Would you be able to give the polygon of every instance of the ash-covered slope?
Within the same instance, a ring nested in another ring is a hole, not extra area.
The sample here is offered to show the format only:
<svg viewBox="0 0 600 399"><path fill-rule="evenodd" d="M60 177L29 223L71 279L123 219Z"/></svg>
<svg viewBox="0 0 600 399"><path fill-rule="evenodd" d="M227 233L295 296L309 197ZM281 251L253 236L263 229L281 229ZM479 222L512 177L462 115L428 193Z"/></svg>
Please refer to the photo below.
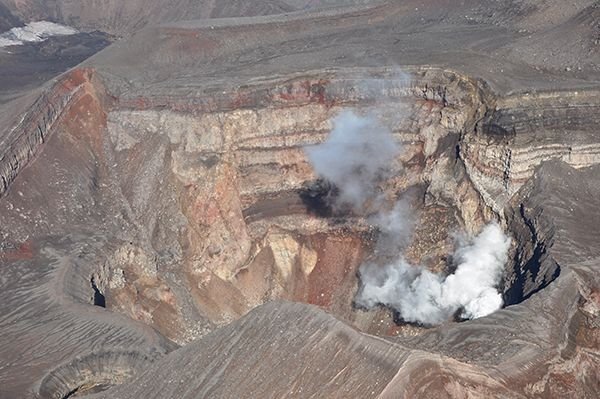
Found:
<svg viewBox="0 0 600 399"><path fill-rule="evenodd" d="M292 11L295 9L280 0L252 1L209 1L177 0L166 3L160 0L142 1L120 1L116 0L102 1L86 0L74 2L61 0L52 2L36 0L17 1L11 0L2 0L3 5L15 15L27 21L36 20L53 20L88 31L97 30L117 35L126 35L138 30L148 24L152 24L191 19L237 17L274 14Z"/></svg>
<svg viewBox="0 0 600 399"><path fill-rule="evenodd" d="M0 3L0 32L7 31L14 27L23 25L17 17L13 15L10 11L4 4Z"/></svg>
<svg viewBox="0 0 600 399"><path fill-rule="evenodd" d="M403 347L372 336L363 335L345 324L315 307L302 304L283 302L272 302L256 309L237 321L173 353L168 357L156 363L135 381L110 392L109 396L116 398L135 398L147 396L176 398L219 397L308 397L315 396L333 398L355 397L366 398L376 397L394 376L398 367L406 360L407 352Z"/></svg>
<svg viewBox="0 0 600 399"><path fill-rule="evenodd" d="M97 52L119 37L126 37L147 25L181 20L252 16L282 13L293 11L293 7L277 0L267 1L196 1L184 0L167 2L161 1L77 1L46 1L30 0L24 1L2 0L0 4L0 34L5 34L12 28L39 21L54 21L79 31L70 36L52 37L42 42L26 42L25 45L7 46L7 41L0 41L0 62L0 104L6 103L34 89Z"/></svg>
<svg viewBox="0 0 600 399"><path fill-rule="evenodd" d="M271 16L182 22L146 27L130 39L118 42L29 96L0 108L3 129L0 139L0 281L4 287L0 315L0 355L11 361L0 369L0 396L64 397L107 389L139 374L123 386L106 391L103 397L254 397L294 395L300 397L593 397L598 388L598 329L597 232L599 141L597 128L600 86L595 18L599 10L593 1L577 1L572 7L556 1L491 2L378 2L375 6L331 9ZM323 141L331 129L331 119L347 108L376 115L403 147L381 189L392 198L410 192L418 224L407 255L446 272L454 230L475 233L488 221L497 220L515 240L500 288L507 307L487 317L462 323L450 321L430 329L401 323L386 309L363 311L353 306L358 266L374 251L377 232L361 214L333 214L320 200L329 194L316 181L303 148ZM336 317L310 306L270 301L282 299L317 305ZM173 353L171 339L184 346Z"/></svg>
<svg viewBox="0 0 600 399"><path fill-rule="evenodd" d="M495 89L505 92L564 87L584 87L597 82L599 61L596 19L600 11L594 1L578 1L576 7L562 6L558 2L530 7L516 8L496 2L466 2L459 8L451 2L440 1L423 4L409 1L376 3L369 7L350 7L254 18L183 22L150 27L129 41L119 43L94 61L97 67L127 78L127 91L136 90L138 79L149 90L162 83L172 92L177 89L198 90L198 85L237 86L251 78L285 75L296 72L302 73L315 69L332 69L344 67L417 66L438 66L457 69L472 76L483 78ZM555 24L550 32L539 20L551 17ZM545 53L547 48L560 45L560 52ZM573 38L569 33L575 27L580 34ZM561 41L557 42L554 35L561 35Z"/></svg>

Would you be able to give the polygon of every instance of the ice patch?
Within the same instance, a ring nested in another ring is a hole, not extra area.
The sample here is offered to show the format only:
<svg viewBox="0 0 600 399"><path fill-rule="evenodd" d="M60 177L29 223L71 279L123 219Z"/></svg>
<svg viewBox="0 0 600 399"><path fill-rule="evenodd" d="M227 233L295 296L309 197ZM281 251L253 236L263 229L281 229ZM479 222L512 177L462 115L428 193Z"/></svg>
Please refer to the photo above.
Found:
<svg viewBox="0 0 600 399"><path fill-rule="evenodd" d="M32 42L41 42L52 36L57 36L72 35L78 33L77 29L47 21L37 21L35 22L31 22L25 26L12 28L11 30L0 34L0 48L4 47L21 45Z"/></svg>

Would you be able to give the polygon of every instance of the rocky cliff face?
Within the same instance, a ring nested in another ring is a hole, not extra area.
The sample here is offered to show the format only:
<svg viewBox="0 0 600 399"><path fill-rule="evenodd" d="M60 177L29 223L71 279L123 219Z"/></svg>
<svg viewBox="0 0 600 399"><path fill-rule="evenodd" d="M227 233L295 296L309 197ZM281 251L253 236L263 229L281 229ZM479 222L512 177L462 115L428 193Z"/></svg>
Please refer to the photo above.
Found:
<svg viewBox="0 0 600 399"><path fill-rule="evenodd" d="M380 71L381 76L363 79L351 76L322 80L315 78L294 79L268 88L254 87L213 99L205 96L199 100L215 107L209 111L189 104L184 113L174 98L172 109L155 110L145 102L138 109L129 101L109 112L107 128L121 175L120 180L128 182L123 192L141 226L147 230L153 254L143 254L142 270L150 259L157 259L157 270L168 267L167 262L185 265L183 274L199 310L212 322L219 324L236 318L265 301L282 298L318 304L368 330L374 328L382 331L393 326L389 317L376 316L381 327L370 327L372 317L356 313L352 306L352 298L357 287L356 272L370 246L372 230L360 217L347 215L334 221L317 217L303 200L302 190L316 178L304 154L304 147L322 141L331 127L329 120L344 108L350 107L367 112L376 112L390 127L405 149L386 188L391 195L413 188L422 191L428 200L417 199L423 219L435 214L443 216L437 232L423 227L412 251L415 258L440 259L452 244L448 231L461 225L474 232L492 215L485 211L456 153L456 147L483 108L477 83L446 72L425 72L410 84ZM156 218L153 203L166 204L160 219ZM243 108L228 109L236 99L243 99ZM113 294L127 303L126 294L115 288ZM165 250L173 259L160 259ZM158 150L160 157L149 156Z"/></svg>
<svg viewBox="0 0 600 399"><path fill-rule="evenodd" d="M14 16L4 4L0 4L0 31L3 32L7 31L16 26L22 25L18 18Z"/></svg>
<svg viewBox="0 0 600 399"><path fill-rule="evenodd" d="M54 125L71 106L79 100L86 89L85 85L91 78L89 71L82 69L67 74L46 89L43 93L21 117L17 123L10 127L2 142L3 153L0 157L0 195L4 193L20 171L35 155L53 130Z"/></svg>
<svg viewBox="0 0 600 399"><path fill-rule="evenodd" d="M598 146L596 142L598 105L595 99L597 92L593 90L576 90L578 91L535 94L527 93L522 96L513 96L500 100L495 105L495 109L480 123L479 130L484 134L474 134L467 137L463 148L463 157L471 174L477 176L474 180L489 206L499 212L505 207L506 201L514 195L524 183L532 177L535 169L543 162L550 159L559 159L576 168L588 167L598 164Z"/></svg>

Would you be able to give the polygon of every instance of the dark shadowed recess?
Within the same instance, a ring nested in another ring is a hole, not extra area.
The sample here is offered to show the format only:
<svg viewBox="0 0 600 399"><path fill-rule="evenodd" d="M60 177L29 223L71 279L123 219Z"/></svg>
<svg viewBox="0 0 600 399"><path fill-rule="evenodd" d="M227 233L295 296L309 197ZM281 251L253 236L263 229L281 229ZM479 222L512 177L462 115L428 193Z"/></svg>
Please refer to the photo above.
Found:
<svg viewBox="0 0 600 399"><path fill-rule="evenodd" d="M522 250L526 243L520 243L515 252L512 263L515 279L510 286L505 291L503 296L505 307L523 302L534 294L545 288L559 276L561 272L560 266L548 253L548 248L552 246L552 239L546 240L540 238L535 227L525 214L523 203L519 207L519 215L525 225L530 232L533 248L532 252ZM524 253L532 253L528 258Z"/></svg>
<svg viewBox="0 0 600 399"><path fill-rule="evenodd" d="M334 198L339 194L339 190L334 185L323 179L318 179L307 183L299 190L299 195L309 214L313 214L320 217L329 217L333 216L333 212L332 203Z"/></svg>
<svg viewBox="0 0 600 399"><path fill-rule="evenodd" d="M106 308L106 301L105 297L99 289L96 284L94 277L92 277L90 281L92 289L93 289L93 295L92 299L93 305L98 306L104 308Z"/></svg>
<svg viewBox="0 0 600 399"><path fill-rule="evenodd" d="M504 294L504 305L508 306L520 303L524 301L547 286L559 276L561 271L560 266L553 260L547 256L546 247L542 244L538 244L535 248L533 256L527 261L524 268L529 274L525 273L519 273L516 280ZM528 290L527 285L528 279L536 280L541 269L543 261L552 262L554 266L550 275L543 275L539 284L535 287ZM518 265L518 260L515 260L514 264ZM517 254L516 258L520 257Z"/></svg>

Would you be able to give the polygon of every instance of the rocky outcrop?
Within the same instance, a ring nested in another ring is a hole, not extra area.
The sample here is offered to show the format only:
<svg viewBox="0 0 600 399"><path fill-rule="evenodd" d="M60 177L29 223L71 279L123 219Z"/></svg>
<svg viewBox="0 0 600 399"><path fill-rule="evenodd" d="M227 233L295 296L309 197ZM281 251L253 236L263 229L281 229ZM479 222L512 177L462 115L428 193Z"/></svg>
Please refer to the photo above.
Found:
<svg viewBox="0 0 600 399"><path fill-rule="evenodd" d="M0 32L5 32L16 26L20 26L21 24L20 20L12 14L9 10L4 4L0 4Z"/></svg>
<svg viewBox="0 0 600 399"><path fill-rule="evenodd" d="M23 167L32 159L39 150L40 146L48 139L53 130L54 125L60 118L85 92L85 85L91 77L89 70L81 69L66 74L50 85L25 113L21 116L19 121L2 134L0 142L2 150L0 154L0 196L8 190L9 186Z"/></svg>
<svg viewBox="0 0 600 399"><path fill-rule="evenodd" d="M2 302L0 356L10 366L0 369L0 396L14 396L35 397L42 380L59 364L71 364L77 355L92 352L116 352L127 350L156 353L149 361L173 349L175 345L150 327L106 310L106 291L100 273L102 265L113 244L106 245L103 231L111 230L113 239L125 228L115 226L114 198L102 195L99 190L108 182L99 131L103 128L103 94L83 78L89 75L84 71L75 71L58 86L58 93L71 99L58 115L37 114L40 120L31 120L21 126L47 126L43 144L34 140L36 159L25 167L21 164L18 175L1 201L0 220L0 263L2 267L0 298ZM67 395L67 387L77 388L78 380L84 385L85 376L72 376L74 381L52 380L55 390L41 392L46 396ZM107 218L98 204L112 210ZM133 367L127 374L132 373L139 368ZM15 133L29 134L27 130ZM81 374L86 373L82 365Z"/></svg>
<svg viewBox="0 0 600 399"><path fill-rule="evenodd" d="M494 110L488 112L487 117L479 123L478 133L466 135L461 148L461 156L473 181L489 206L499 213L510 198L532 177L535 170L542 162L552 159L559 159L576 168L593 166L600 162L600 147L597 142L598 111L597 90L580 90L572 92L553 92L514 96L498 100Z"/></svg>
<svg viewBox="0 0 600 399"><path fill-rule="evenodd" d="M122 179L132 179L124 194L138 219L150 221L154 216L145 212L152 207L148 200L158 202L165 183L170 181L179 196L180 209L164 208L170 218L153 219L150 230L168 230L164 220L177 220L184 232L179 241L171 241L170 249L176 248L197 307L211 322L222 324L271 299L285 298L318 304L364 329L383 332L388 328L394 330L390 316L358 314L351 304L357 286L356 270L372 244L372 229L359 218L346 215L336 223L317 217L302 199L302 189L316 178L304 154L304 147L322 141L331 127L330 119L346 107L377 114L391 129L405 148L384 188L393 197L411 187L425 186L428 199L426 204L419 200L425 218L435 214L446 215L435 232L421 228L412 255L440 259L451 244L448 232L458 223L475 232L489 216L481 212L479 196L456 158L455 146L461 133L471 128L485 108L481 99L488 94L478 82L448 71L432 70L414 71L412 80L403 79L392 69L339 71L327 79L303 76L247 87L235 93L223 93L197 98L150 98L144 101L124 99L108 115L108 133L119 163L127 165L137 153L151 154L159 143L162 154L160 163L149 155L142 158L153 161L140 169L123 168ZM176 234L164 234L151 239L152 248L162 247ZM328 281L342 281L341 288L333 290ZM114 298L121 298L122 287L113 289ZM459 220L454 219L452 208L458 210ZM228 301L217 299L225 291ZM113 269L121 276L123 267ZM151 175L146 175L147 170L157 170ZM137 193L154 193L147 197Z"/></svg>

